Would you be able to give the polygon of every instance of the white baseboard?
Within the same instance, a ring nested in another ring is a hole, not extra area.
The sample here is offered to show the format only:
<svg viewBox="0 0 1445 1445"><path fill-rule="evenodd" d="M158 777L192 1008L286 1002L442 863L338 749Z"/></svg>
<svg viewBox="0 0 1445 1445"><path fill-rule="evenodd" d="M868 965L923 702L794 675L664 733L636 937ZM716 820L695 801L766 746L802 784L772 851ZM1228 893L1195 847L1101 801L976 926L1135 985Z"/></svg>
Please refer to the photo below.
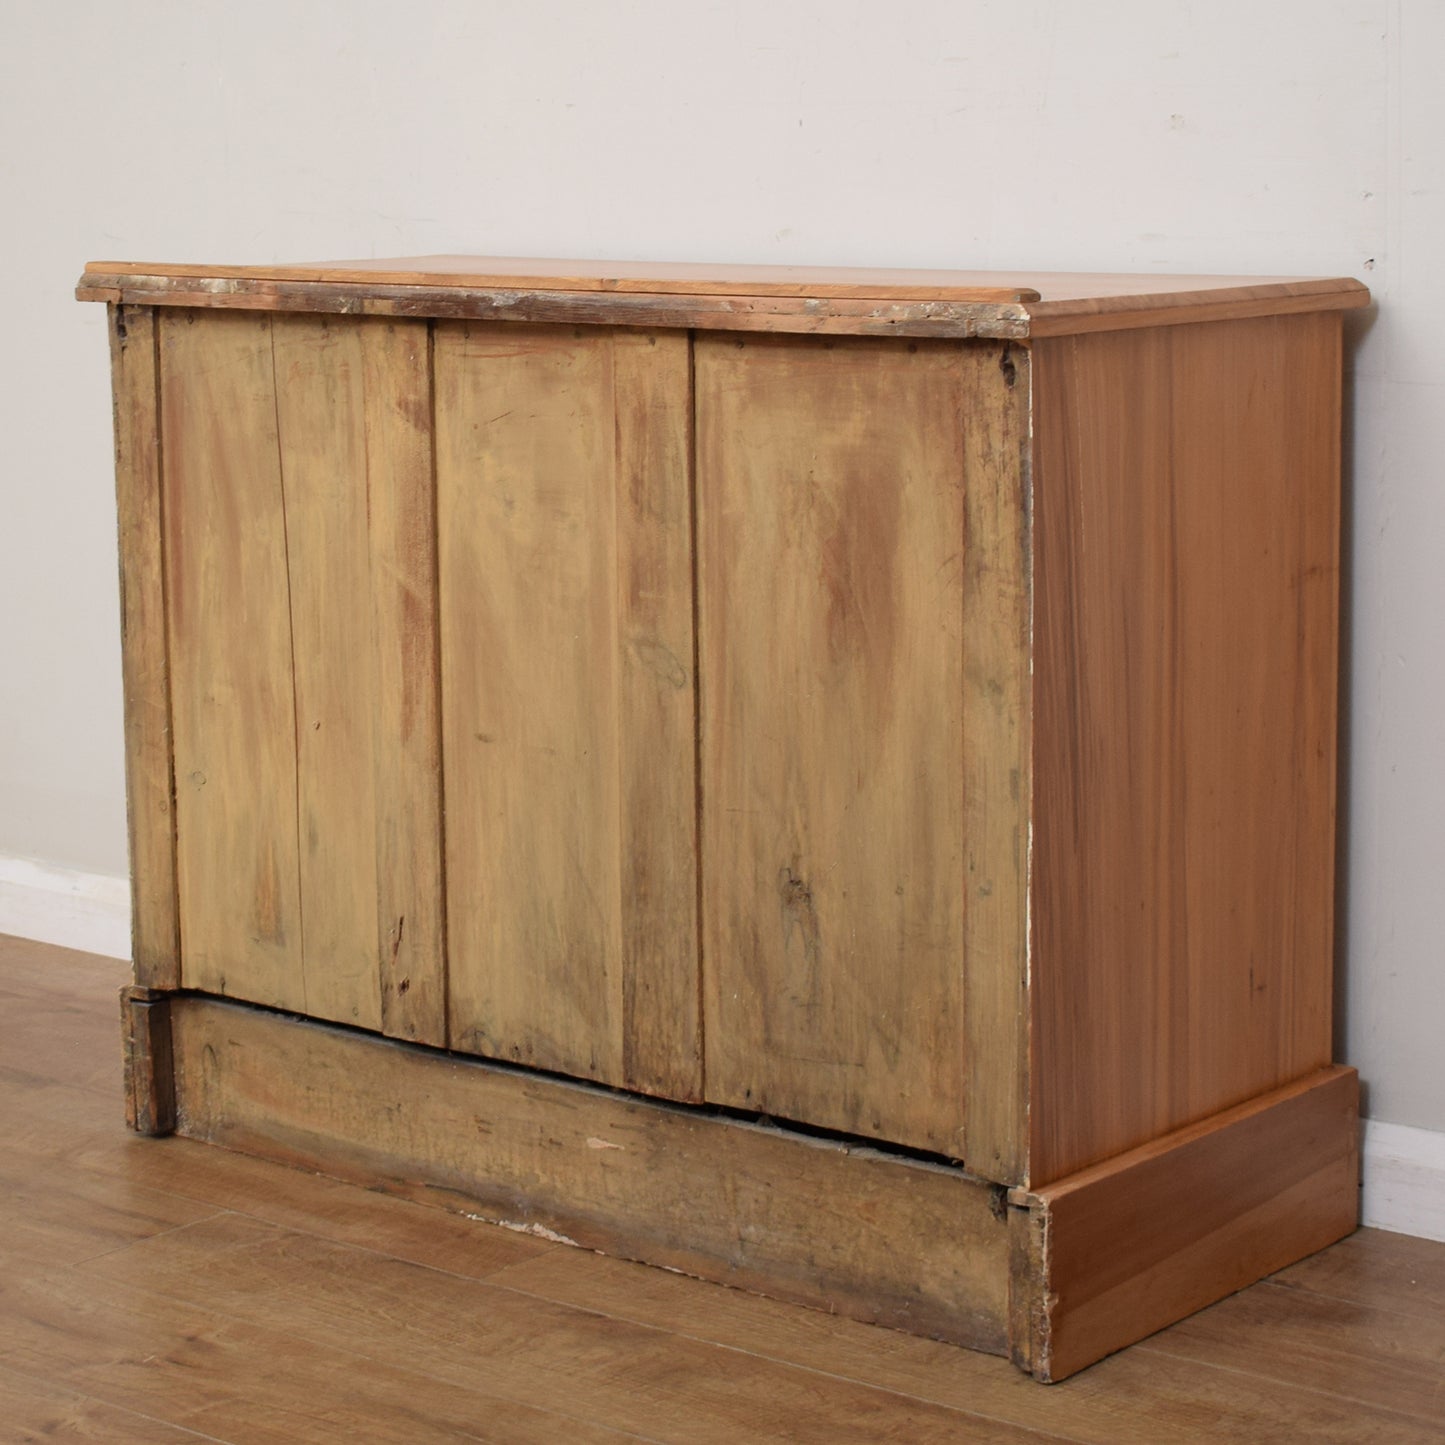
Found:
<svg viewBox="0 0 1445 1445"><path fill-rule="evenodd" d="M127 878L87 873L16 858L0 857L0 932L117 958L130 957L130 900ZM1445 1241L1445 1133L1365 1119L1363 1123L1363 1179L1362 1224L1385 1230Z"/></svg>
<svg viewBox="0 0 1445 1445"><path fill-rule="evenodd" d="M79 950L128 960L131 956L129 883L127 877L88 873L13 857L0 857L0 932Z"/></svg>
<svg viewBox="0 0 1445 1445"><path fill-rule="evenodd" d="M1362 1223L1376 1228L1445 1242L1445 1133L1366 1119L1363 1123L1362 1169L1363 1179Z"/></svg>

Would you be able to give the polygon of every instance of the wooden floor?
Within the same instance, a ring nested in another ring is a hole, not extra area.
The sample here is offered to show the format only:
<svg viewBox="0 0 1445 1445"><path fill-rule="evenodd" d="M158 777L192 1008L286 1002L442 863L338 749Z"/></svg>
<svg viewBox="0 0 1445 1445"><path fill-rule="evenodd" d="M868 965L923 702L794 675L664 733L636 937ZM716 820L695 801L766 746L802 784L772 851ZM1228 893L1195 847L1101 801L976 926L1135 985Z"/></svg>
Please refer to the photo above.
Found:
<svg viewBox="0 0 1445 1445"><path fill-rule="evenodd" d="M0 937L0 1440L195 1441L425 1445L429 1442L758 1441L1243 1442L1439 1442L1445 1438L1445 1246L1367 1230L1056 1387L1037 1386L1002 1361L588 1253L181 1139L139 1140L122 1129L117 995L126 967L114 961Z"/></svg>

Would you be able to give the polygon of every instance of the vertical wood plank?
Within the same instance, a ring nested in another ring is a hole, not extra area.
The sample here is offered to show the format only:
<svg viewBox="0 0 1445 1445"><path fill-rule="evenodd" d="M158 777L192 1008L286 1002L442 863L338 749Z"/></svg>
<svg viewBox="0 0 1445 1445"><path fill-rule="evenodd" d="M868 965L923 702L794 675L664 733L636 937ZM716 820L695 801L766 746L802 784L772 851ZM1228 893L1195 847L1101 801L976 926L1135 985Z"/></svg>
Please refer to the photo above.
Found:
<svg viewBox="0 0 1445 1445"><path fill-rule="evenodd" d="M295 699L296 776L301 915L300 955L308 1013L376 1030L381 1023L377 905L376 808L373 759L380 755L374 717L376 643L370 597L369 501L360 328L350 319L278 314L272 322Z"/></svg>
<svg viewBox="0 0 1445 1445"><path fill-rule="evenodd" d="M685 346L626 340L619 356L612 333L504 325L437 324L435 342L440 590L446 784L450 1036L453 1047L610 1082L669 1088L686 1080L696 1006L671 1013L684 1000L683 969L694 969L690 832L674 837L691 791L692 687L683 522L686 515L685 420L668 412L686 399ZM642 373L655 367L676 374L651 380ZM648 934L647 957L633 952Z"/></svg>
<svg viewBox="0 0 1445 1445"><path fill-rule="evenodd" d="M445 931L442 844L435 495L432 440L430 338L427 322L358 318L365 400L365 439L374 645L373 734L375 741L372 781L376 821L376 911L382 1027L387 1034L438 1046L446 1045Z"/></svg>
<svg viewBox="0 0 1445 1445"><path fill-rule="evenodd" d="M707 1096L717 1102L961 1156L964 1088L963 487L961 353L957 344L704 337L695 340L702 700L705 1041Z"/></svg>
<svg viewBox="0 0 1445 1445"><path fill-rule="evenodd" d="M1027 348L1007 343L972 342L962 346L965 545L963 620L963 682L965 1021L965 1159L973 1173L995 1181L1018 1184L1028 1178L1028 955L1029 811L1031 800L1031 710L1030 357Z"/></svg>
<svg viewBox="0 0 1445 1445"><path fill-rule="evenodd" d="M1332 945L1335 659L1337 641L1339 317L1309 314L1047 340L1034 345L1036 595L1033 1179L1043 1183L1291 1080L1329 1061Z"/></svg>
<svg viewBox="0 0 1445 1445"><path fill-rule="evenodd" d="M618 675L621 939L623 976L623 1080L629 1087L679 1100L698 1100L702 1096L701 1007L696 907L697 894L691 448L691 354L688 334L617 331L612 335L616 454Z"/></svg>
<svg viewBox="0 0 1445 1445"><path fill-rule="evenodd" d="M286 534L270 316L174 310L161 314L160 356L166 573L177 799L178 879L185 985L306 1013L308 1005L301 963L301 910L297 841L297 771Z"/></svg>
<svg viewBox="0 0 1445 1445"><path fill-rule="evenodd" d="M132 906L132 951L136 983L157 989L176 988L180 981L180 944L175 861L174 782L171 751L169 662L166 636L156 311L151 307L109 306L119 546L127 804Z"/></svg>

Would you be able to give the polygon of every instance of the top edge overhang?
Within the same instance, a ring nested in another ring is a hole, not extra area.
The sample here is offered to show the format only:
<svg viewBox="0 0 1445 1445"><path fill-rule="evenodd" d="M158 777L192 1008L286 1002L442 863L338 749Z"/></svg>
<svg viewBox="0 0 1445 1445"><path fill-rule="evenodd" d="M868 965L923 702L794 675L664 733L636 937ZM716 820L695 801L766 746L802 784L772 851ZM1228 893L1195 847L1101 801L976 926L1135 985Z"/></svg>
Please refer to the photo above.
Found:
<svg viewBox="0 0 1445 1445"><path fill-rule="evenodd" d="M1008 273L568 261L447 256L297 265L225 266L98 261L90 263L77 288L78 298L134 304L425 317L443 317L868 335L1022 338L1151 325L1354 308L1369 303L1368 289L1350 278L1167 276L1140 274Z"/></svg>

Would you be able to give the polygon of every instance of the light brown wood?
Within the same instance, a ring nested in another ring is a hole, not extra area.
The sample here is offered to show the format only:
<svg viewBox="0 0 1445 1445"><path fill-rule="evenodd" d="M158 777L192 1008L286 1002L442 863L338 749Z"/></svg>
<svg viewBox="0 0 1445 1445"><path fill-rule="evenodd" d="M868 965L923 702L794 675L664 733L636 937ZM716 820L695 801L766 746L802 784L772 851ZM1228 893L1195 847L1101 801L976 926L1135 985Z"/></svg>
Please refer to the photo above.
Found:
<svg viewBox="0 0 1445 1445"><path fill-rule="evenodd" d="M1030 353L1015 344L974 342L962 347L963 571L962 775L965 855L961 884L964 937L964 1157L972 1173L1012 1184L1027 1178L1029 1071L1028 963L1029 809L1031 796L1030 669L1031 599Z"/></svg>
<svg viewBox="0 0 1445 1445"><path fill-rule="evenodd" d="M378 929L377 807L370 758L390 756L375 735L374 616L370 596L370 504L361 327L324 318L282 315L271 319L276 427L283 507L285 576L277 582L287 605L293 678L300 915L299 959L303 972L307 1013L376 1030L381 1023Z"/></svg>
<svg viewBox="0 0 1445 1445"><path fill-rule="evenodd" d="M994 273L601 261L574 261L442 256L372 261L246 267L92 262L77 287L78 298L138 304L332 311L546 321L873 335L1028 337L1358 307L1369 303L1367 288L1347 278Z"/></svg>
<svg viewBox="0 0 1445 1445"><path fill-rule="evenodd" d="M178 684L176 754L181 763L179 844L187 984L439 1044L445 1042L435 582L427 331L424 323L179 313L166 316L162 351L173 445L166 452L169 564L175 580L170 621ZM217 394L214 368L245 367L243 406L232 408Z"/></svg>
<svg viewBox="0 0 1445 1445"><path fill-rule="evenodd" d="M286 523L270 316L170 311L162 313L160 357L165 541L178 843L183 985L306 1012L297 827L296 721Z"/></svg>
<svg viewBox="0 0 1445 1445"><path fill-rule="evenodd" d="M214 282L216 292L224 296L228 280L318 281L355 287L373 283L489 289L504 286L519 290L749 296L834 297L855 299L1015 301L1038 298L1031 288L989 272L638 261L476 257L451 255L265 266L219 266L136 263L97 261L87 265L87 274L111 276L161 276Z"/></svg>
<svg viewBox="0 0 1445 1445"><path fill-rule="evenodd" d="M1005 1360L538 1239L183 1138L139 1140L119 1126L113 999L125 964L0 936L0 1410L8 1429L138 1443L187 1439L329 1445L341 1435L378 1442L650 1438L791 1439L1047 1439L1103 1445L1189 1445L1246 1440L1347 1445L1366 1439L1427 1445L1445 1428L1445 1401L1434 1388L1445 1303L1445 1245L1368 1230L1048 1390L1018 1375Z"/></svg>
<svg viewBox="0 0 1445 1445"><path fill-rule="evenodd" d="M156 313L148 307L111 307L110 323L120 567L123 682L125 714L127 814L132 896L132 950L136 982L159 989L179 984L180 960L173 803L174 783L170 745L170 685L166 635L159 436Z"/></svg>
<svg viewBox="0 0 1445 1445"><path fill-rule="evenodd" d="M218 1001L183 998L173 1004L179 1130L185 1135L403 1190L423 1185L448 1191L481 1216L553 1232L581 1245L948 1338L997 1353L1005 1348L1008 1232L996 1190L956 1170L819 1140L426 1051ZM392 1110L392 1099L425 1099L425 1110ZM347 1090L321 1087L322 1079L345 1077Z"/></svg>
<svg viewBox="0 0 1445 1445"><path fill-rule="evenodd" d="M88 277L97 284L80 287L77 298L132 305L513 322L531 324L630 326L651 329L720 329L729 331L902 337L1026 337L1029 317L1023 304L1014 302L853 300L771 295L749 296L593 292L383 284L357 285L325 281L228 280L222 286L196 278L143 275Z"/></svg>
<svg viewBox="0 0 1445 1445"><path fill-rule="evenodd" d="M964 464L959 418L964 389L960 348L947 344L698 337L696 344L703 802L703 895L707 1097L715 1102L961 1156L964 1083L962 681L964 609Z"/></svg>
<svg viewBox="0 0 1445 1445"><path fill-rule="evenodd" d="M1330 1061L1331 1033L1335 643L1338 561L1339 318L1303 316L1107 334L1034 345L1035 618L1032 1179L1044 1183L1288 1081Z"/></svg>
<svg viewBox="0 0 1445 1445"><path fill-rule="evenodd" d="M381 1024L386 1034L443 1047L447 1040L443 859L436 507L434 470L430 335L426 322L367 319L358 322L364 410L369 597L372 611L374 685L368 699L353 682L352 707L372 707L372 788L375 799L375 909ZM365 766L364 754L351 759L353 769Z"/></svg>
<svg viewBox="0 0 1445 1445"><path fill-rule="evenodd" d="M172 692L140 653L147 723L173 716L182 985L520 1065L528 1087L547 1073L760 1117L771 1149L826 1133L848 1162L823 1193L872 1179L860 1139L902 1152L997 1205L1005 1186L1034 1187L1034 1214L996 1249L953 1238L1001 1304L992 1327L1029 1369L1053 1372L1058 1243L1041 1198L1084 1171L1293 1084L1329 1061L1340 349L1339 310L1365 298L1354 282L1229 278L1056 277L1034 301L945 294L949 279L536 266L449 261L362 268L165 268L86 277L95 291L165 306L158 333L160 445L147 461L145 375L116 377L131 410L120 493L163 472L133 566L159 583ZM400 1072L383 1099L339 1063L298 1100L254 1086L254 1140L288 1126L365 1177L403 1165L451 1116ZM1253 1216L1281 1260L1338 1195L1331 1175L1285 1184ZM726 1202L713 1236L765 1227L771 1204L725 1141L702 1171ZM520 1143L501 1174L586 1216L593 1177L520 1164ZM897 1320L979 1335L936 1300L915 1310L908 1266L880 1265ZM133 1007L132 1121L149 1128L163 1111L140 1011ZM654 1203L635 1181L613 1204L608 1229L649 1239ZM571 1094L513 1129L535 1146L575 1123ZM1072 1368L1124 1328L1114 1316L1070 1345ZM630 1097L641 1139L669 1113ZM1201 1241L1179 1238L1176 1267L1214 1256ZM773 1271L793 1290L803 1244ZM155 788L154 740L133 792ZM1203 1297L1172 1282L1169 1309Z"/></svg>
<svg viewBox="0 0 1445 1445"><path fill-rule="evenodd" d="M694 782L687 338L438 323L435 338L440 599L445 715L450 1028L452 1047L617 1084L694 1098L699 1093Z"/></svg>
<svg viewBox="0 0 1445 1445"><path fill-rule="evenodd" d="M618 331L612 337L613 403L616 413L616 500L619 772L623 1083L646 1092L692 1102L702 1096L702 1015L697 916L696 670L693 595L691 352L689 339L678 333L649 334Z"/></svg>
<svg viewBox="0 0 1445 1445"><path fill-rule="evenodd" d="M1426 1422L1440 1414L1441 1367L1445 1357L1445 1314L1409 1314L1407 1298L1387 1308L1372 1307L1352 1298L1334 1298L1288 1290L1270 1281L1256 1289L1237 1294L1182 1322L1157 1346L1227 1371L1251 1369L1261 1375L1316 1391L1326 1391L1356 1401L1369 1408L1401 1413ZM1249 1355L1263 1328L1269 1328L1275 1345L1267 1363ZM1328 1253L1311 1257L1329 1259Z"/></svg>
<svg viewBox="0 0 1445 1445"><path fill-rule="evenodd" d="M1016 1288L1027 1290L1032 1328L1024 1347L1027 1367L1044 1380L1058 1379L1355 1230L1358 1214L1358 1083L1353 1069L1331 1068L1036 1192L1016 1191L1010 1196L1015 1245L1039 1266L1015 1272Z"/></svg>

